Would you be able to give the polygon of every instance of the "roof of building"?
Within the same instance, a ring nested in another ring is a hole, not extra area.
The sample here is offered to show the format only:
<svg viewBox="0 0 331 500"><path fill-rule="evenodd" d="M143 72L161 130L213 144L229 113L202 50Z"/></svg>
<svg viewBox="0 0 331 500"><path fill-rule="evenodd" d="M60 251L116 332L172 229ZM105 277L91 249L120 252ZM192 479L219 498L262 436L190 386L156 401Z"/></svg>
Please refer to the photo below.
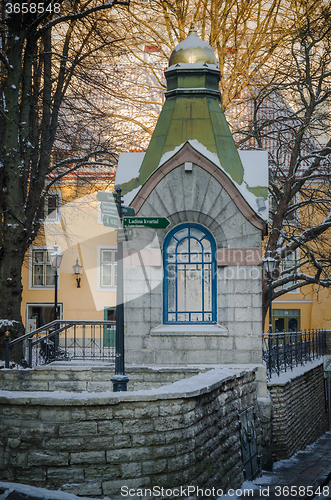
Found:
<svg viewBox="0 0 331 500"><path fill-rule="evenodd" d="M212 153L200 143L196 140L189 140L188 143L200 154L209 160L227 175L243 197L255 212L264 220L268 220L268 202L267 198L268 186L268 152L264 150L245 151L238 151L243 166L244 172L243 181L239 184L235 182L232 178L222 167L217 154ZM121 153L119 156L119 161L115 181L115 185L124 185L136 180L138 178L141 165L144 159L145 153L137 152L139 153ZM141 188L140 186L124 193L124 204L129 206ZM183 148L184 144L179 146L163 155L160 162L159 167L163 165ZM262 213L258 209L256 198L261 195L265 200L266 209Z"/></svg>
<svg viewBox="0 0 331 500"><path fill-rule="evenodd" d="M260 176L260 169L256 169L257 176L246 172L230 131L220 101L220 93L218 87L220 75L216 64L216 59L211 47L199 38L195 30L191 30L186 40L178 45L171 55L168 68L165 73L167 80L166 102L163 107L146 153L135 158L131 157L132 166L128 168L125 154L120 155L115 182L116 185L121 185L127 203L133 200L140 189L153 173L188 143L197 151L226 173L241 194L257 213L256 197L262 197L266 200L268 195L267 160L267 154L258 157L263 159L265 175ZM249 175L249 182L245 179Z"/></svg>
<svg viewBox="0 0 331 500"><path fill-rule="evenodd" d="M169 67L176 64L181 63L204 63L217 65L216 57L211 47L207 43L200 39L197 32L193 26L189 32L188 37L176 46L171 55L169 61Z"/></svg>

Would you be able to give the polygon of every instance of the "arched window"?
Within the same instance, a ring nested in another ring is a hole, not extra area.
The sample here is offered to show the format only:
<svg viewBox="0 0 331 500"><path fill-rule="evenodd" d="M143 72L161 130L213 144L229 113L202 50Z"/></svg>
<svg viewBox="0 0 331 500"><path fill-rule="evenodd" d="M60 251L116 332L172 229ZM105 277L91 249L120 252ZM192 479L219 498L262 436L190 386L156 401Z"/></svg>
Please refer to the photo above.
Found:
<svg viewBox="0 0 331 500"><path fill-rule="evenodd" d="M216 245L213 237L209 231L201 225L193 223L187 223L175 227L165 238L163 255L164 271L164 277L163 294L164 298L163 317L164 323L213 323L217 322L216 279Z"/></svg>

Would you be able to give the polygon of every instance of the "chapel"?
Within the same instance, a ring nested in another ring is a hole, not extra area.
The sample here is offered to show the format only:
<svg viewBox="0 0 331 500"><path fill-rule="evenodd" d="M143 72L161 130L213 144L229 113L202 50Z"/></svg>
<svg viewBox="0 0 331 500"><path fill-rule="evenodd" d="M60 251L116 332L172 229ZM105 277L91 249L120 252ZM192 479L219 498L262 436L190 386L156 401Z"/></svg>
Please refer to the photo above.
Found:
<svg viewBox="0 0 331 500"><path fill-rule="evenodd" d="M146 153L121 153L114 185L122 187L125 205L131 205L139 217L167 218L170 224L165 228L155 229L140 227L134 228L132 239L124 244L124 283L125 355L127 363L144 365L233 364L262 364L262 279L261 252L268 214L268 156L265 150L237 150L221 105L219 86L220 74L214 52L208 44L200 39L196 30L192 27L187 38L176 46L169 59L169 65L165 72L167 83L165 102Z"/></svg>

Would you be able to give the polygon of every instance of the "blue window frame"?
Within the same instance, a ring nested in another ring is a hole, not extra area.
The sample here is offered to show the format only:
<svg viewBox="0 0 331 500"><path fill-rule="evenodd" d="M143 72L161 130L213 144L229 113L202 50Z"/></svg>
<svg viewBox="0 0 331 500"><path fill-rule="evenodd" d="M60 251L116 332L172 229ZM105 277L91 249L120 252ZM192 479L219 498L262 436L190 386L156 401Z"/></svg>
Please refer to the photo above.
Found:
<svg viewBox="0 0 331 500"><path fill-rule="evenodd" d="M198 224L192 223L187 223L177 226L169 232L164 241L163 261L164 269L163 294L163 323L217 323L217 288L216 246L214 238L206 228Z"/></svg>

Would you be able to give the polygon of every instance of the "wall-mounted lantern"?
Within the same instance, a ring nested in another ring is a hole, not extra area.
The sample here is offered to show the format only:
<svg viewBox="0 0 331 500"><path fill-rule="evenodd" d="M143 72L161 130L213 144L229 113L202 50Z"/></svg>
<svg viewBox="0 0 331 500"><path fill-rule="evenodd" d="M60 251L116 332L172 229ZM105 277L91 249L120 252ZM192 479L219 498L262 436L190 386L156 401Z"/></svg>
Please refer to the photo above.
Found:
<svg viewBox="0 0 331 500"><path fill-rule="evenodd" d="M73 271L75 275L77 286L77 288L80 288L81 279L81 275L82 267L79 263L78 258L76 259L76 263L73 267Z"/></svg>

